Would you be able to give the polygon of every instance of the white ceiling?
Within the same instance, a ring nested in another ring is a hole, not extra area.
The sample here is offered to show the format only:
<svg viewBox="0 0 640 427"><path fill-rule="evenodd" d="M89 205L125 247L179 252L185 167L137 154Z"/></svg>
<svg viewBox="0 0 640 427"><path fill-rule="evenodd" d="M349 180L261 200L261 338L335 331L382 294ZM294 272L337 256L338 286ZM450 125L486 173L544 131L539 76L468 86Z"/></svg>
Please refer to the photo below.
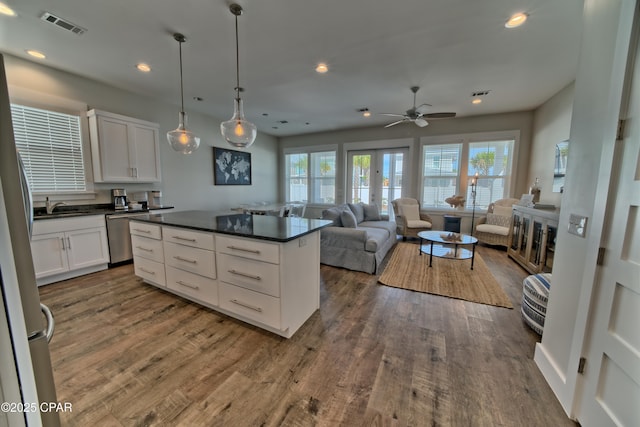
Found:
<svg viewBox="0 0 640 427"><path fill-rule="evenodd" d="M264 133L280 136L384 124L394 121L378 113L402 113L413 105L412 85L421 86L416 102L433 104L430 112L455 111L458 117L534 109L573 80L577 68L583 0L239 0L245 11L238 19L240 46L240 82L244 89L245 115ZM171 35L177 31L188 37L183 47L185 111L198 111L225 120L232 115L235 81L234 19L225 0L120 0L98 1L76 0L0 0L16 10L18 17L0 16L0 51L31 60L24 50L33 48L48 55L41 63L174 104L179 108L178 44ZM39 19L46 10L88 30L82 36L75 35ZM506 29L503 24L511 14L522 11L530 15L526 23L518 29ZM479 106L470 104L472 92L490 90ZM328 63L330 71L322 76L313 70L320 60ZM152 72L144 75L134 68L139 61L152 65ZM373 116L365 118L356 110L368 107ZM204 98L200 103L192 98L196 96ZM398 126L416 126L410 122Z"/></svg>

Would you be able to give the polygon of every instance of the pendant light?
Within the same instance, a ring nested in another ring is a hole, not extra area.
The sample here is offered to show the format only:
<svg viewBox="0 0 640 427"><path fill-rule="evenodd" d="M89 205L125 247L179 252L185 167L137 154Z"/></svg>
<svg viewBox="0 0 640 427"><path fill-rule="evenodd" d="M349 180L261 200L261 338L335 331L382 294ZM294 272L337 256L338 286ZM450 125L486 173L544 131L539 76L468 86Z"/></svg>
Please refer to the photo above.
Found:
<svg viewBox="0 0 640 427"><path fill-rule="evenodd" d="M181 110L179 114L179 126L174 130L167 132L167 139L172 148L176 151L185 154L190 154L198 148L200 143L200 138L198 137L192 132L186 129L187 117L184 108L183 80L182 53L182 43L186 42L186 37L180 33L176 33L172 36L179 44L180 70Z"/></svg>
<svg viewBox="0 0 640 427"><path fill-rule="evenodd" d="M240 87L239 76L239 59L238 26L238 16L242 14L243 8L239 5L234 3L230 5L230 11L235 17L236 56L236 97L234 101L234 112L232 117L229 121L222 122L220 126L222 135L228 143L235 147L244 148L249 147L255 141L257 130L256 126L252 123L246 120L244 116L242 101L239 94L244 90Z"/></svg>

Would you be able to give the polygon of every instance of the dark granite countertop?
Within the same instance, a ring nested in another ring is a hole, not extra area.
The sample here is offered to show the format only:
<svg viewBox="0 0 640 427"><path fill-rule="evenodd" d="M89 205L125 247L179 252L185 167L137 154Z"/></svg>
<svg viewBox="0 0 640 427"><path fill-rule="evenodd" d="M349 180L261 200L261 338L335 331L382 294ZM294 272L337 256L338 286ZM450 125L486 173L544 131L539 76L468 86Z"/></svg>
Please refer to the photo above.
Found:
<svg viewBox="0 0 640 427"><path fill-rule="evenodd" d="M283 217L234 213L202 211L184 211L171 213L149 214L145 216L137 216L134 220L145 222L211 232L279 242L287 242L295 239L332 224L332 221L317 219Z"/></svg>
<svg viewBox="0 0 640 427"><path fill-rule="evenodd" d="M112 204L94 204L92 205L61 205L57 206L52 214L47 214L45 207L34 208L34 220L51 219L93 215L112 215L138 213L146 213L150 210L173 209L173 206L150 206L145 209L136 209L116 210Z"/></svg>

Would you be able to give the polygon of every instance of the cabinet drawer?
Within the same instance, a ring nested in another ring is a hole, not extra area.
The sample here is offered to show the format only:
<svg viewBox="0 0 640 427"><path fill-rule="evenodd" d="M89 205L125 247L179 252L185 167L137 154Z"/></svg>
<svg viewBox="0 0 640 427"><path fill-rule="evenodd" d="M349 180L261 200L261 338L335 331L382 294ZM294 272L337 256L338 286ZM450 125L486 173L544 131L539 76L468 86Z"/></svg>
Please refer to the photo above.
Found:
<svg viewBox="0 0 640 427"><path fill-rule="evenodd" d="M280 297L279 276L279 265L233 256L221 253L218 256L218 268L220 280L232 284L248 289L276 297Z"/></svg>
<svg viewBox="0 0 640 427"><path fill-rule="evenodd" d="M182 245L165 241L164 244L165 264L187 271L191 272L214 279L216 278L216 264L215 253L211 251Z"/></svg>
<svg viewBox="0 0 640 427"><path fill-rule="evenodd" d="M163 264L145 258L134 256L134 269L135 275L161 286L166 286L165 275L165 268Z"/></svg>
<svg viewBox="0 0 640 427"><path fill-rule="evenodd" d="M135 235L131 236L132 249L133 255L152 260L160 263L164 262L164 253L162 241Z"/></svg>
<svg viewBox="0 0 640 427"><path fill-rule="evenodd" d="M213 251L215 249L214 242L214 236L210 233L188 230L181 228L165 227L163 229L164 241L176 243L187 246L199 248Z"/></svg>
<svg viewBox="0 0 640 427"><path fill-rule="evenodd" d="M166 269L166 283L168 288L176 291L198 301L213 305L218 305L218 286L216 280L167 266Z"/></svg>
<svg viewBox="0 0 640 427"><path fill-rule="evenodd" d="M277 329L281 329L280 310L280 299L225 283L219 281L219 306L223 309L244 317L261 323Z"/></svg>
<svg viewBox="0 0 640 427"><path fill-rule="evenodd" d="M131 235L138 235L159 240L162 239L161 226L147 223L130 220L129 224L130 230Z"/></svg>
<svg viewBox="0 0 640 427"><path fill-rule="evenodd" d="M232 237L223 235L216 235L217 245L217 250L220 252L252 259L278 264L279 262L279 245L262 241Z"/></svg>

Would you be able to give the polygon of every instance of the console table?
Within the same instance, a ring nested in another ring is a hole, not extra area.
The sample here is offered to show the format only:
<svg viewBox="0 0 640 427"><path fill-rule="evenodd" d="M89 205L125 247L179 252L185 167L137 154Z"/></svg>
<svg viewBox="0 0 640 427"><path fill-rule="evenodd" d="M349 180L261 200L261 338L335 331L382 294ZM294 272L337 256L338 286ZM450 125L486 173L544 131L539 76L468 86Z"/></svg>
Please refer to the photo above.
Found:
<svg viewBox="0 0 640 427"><path fill-rule="evenodd" d="M507 255L519 264L530 273L552 272L559 216L558 210L544 210L514 205L512 212L512 231Z"/></svg>

